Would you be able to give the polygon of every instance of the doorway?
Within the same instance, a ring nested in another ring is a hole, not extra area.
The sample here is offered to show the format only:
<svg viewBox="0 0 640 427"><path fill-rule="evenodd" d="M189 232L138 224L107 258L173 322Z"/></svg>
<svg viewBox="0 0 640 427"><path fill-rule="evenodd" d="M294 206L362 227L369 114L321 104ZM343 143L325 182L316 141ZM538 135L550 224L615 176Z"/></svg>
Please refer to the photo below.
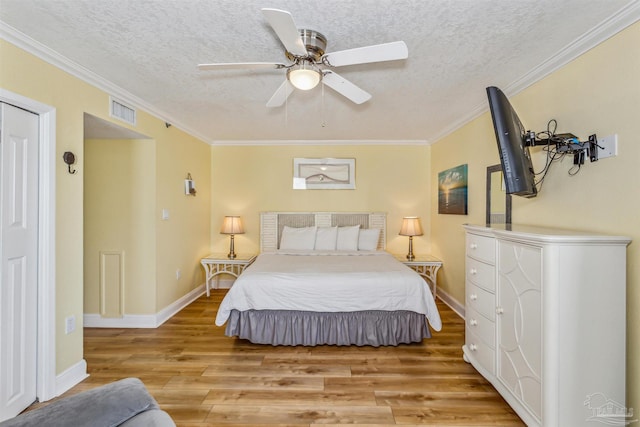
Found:
<svg viewBox="0 0 640 427"><path fill-rule="evenodd" d="M155 299L141 291L151 276L149 272L155 270L155 216L155 141L147 136L92 115L84 113L84 126L83 269L84 327L100 327L120 325L129 321L129 314L143 312L140 308L150 306L153 313Z"/></svg>

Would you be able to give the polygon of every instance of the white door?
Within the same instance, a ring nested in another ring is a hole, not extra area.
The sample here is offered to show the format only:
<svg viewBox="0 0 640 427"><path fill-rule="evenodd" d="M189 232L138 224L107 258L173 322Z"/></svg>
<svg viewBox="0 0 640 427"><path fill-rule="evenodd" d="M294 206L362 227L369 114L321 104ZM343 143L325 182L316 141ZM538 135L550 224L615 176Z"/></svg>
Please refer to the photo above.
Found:
<svg viewBox="0 0 640 427"><path fill-rule="evenodd" d="M38 220L38 129L39 119L37 115L1 102L0 119L0 317L0 421L15 416L36 400L37 290Z"/></svg>

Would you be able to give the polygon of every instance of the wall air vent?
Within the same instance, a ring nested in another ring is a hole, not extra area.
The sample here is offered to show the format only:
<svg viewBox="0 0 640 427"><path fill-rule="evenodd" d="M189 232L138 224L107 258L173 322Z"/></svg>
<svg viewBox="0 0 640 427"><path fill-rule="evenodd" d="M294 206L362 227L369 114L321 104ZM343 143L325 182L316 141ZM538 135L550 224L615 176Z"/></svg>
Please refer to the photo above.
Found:
<svg viewBox="0 0 640 427"><path fill-rule="evenodd" d="M136 125L136 116L137 112L134 108L129 106L114 98L110 97L110 116L123 121L134 126Z"/></svg>

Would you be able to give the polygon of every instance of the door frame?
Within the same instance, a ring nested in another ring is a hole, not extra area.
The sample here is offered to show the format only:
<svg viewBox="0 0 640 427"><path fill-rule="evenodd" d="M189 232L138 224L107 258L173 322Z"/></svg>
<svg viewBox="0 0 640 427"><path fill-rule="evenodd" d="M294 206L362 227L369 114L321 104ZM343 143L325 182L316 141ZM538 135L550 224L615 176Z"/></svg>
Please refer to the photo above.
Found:
<svg viewBox="0 0 640 427"><path fill-rule="evenodd" d="M37 328L37 358L36 391L37 398L41 401L49 400L56 396L56 339L55 246L55 202L56 198L55 185L56 171L55 164L56 142L56 109L50 106L4 89L0 88L0 101L13 105L38 114L39 120L38 209L38 248L37 263L38 269L37 282L37 309L38 313Z"/></svg>

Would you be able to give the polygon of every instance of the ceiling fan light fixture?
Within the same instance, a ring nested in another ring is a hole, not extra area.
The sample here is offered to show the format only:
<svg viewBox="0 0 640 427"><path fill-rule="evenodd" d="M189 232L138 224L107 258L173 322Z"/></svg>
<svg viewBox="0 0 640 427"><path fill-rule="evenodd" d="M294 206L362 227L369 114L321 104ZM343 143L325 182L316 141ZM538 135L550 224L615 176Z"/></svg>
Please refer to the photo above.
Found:
<svg viewBox="0 0 640 427"><path fill-rule="evenodd" d="M312 89L318 85L322 78L322 74L320 70L308 61L302 61L300 64L287 70L287 78L294 87L301 90L308 90Z"/></svg>

